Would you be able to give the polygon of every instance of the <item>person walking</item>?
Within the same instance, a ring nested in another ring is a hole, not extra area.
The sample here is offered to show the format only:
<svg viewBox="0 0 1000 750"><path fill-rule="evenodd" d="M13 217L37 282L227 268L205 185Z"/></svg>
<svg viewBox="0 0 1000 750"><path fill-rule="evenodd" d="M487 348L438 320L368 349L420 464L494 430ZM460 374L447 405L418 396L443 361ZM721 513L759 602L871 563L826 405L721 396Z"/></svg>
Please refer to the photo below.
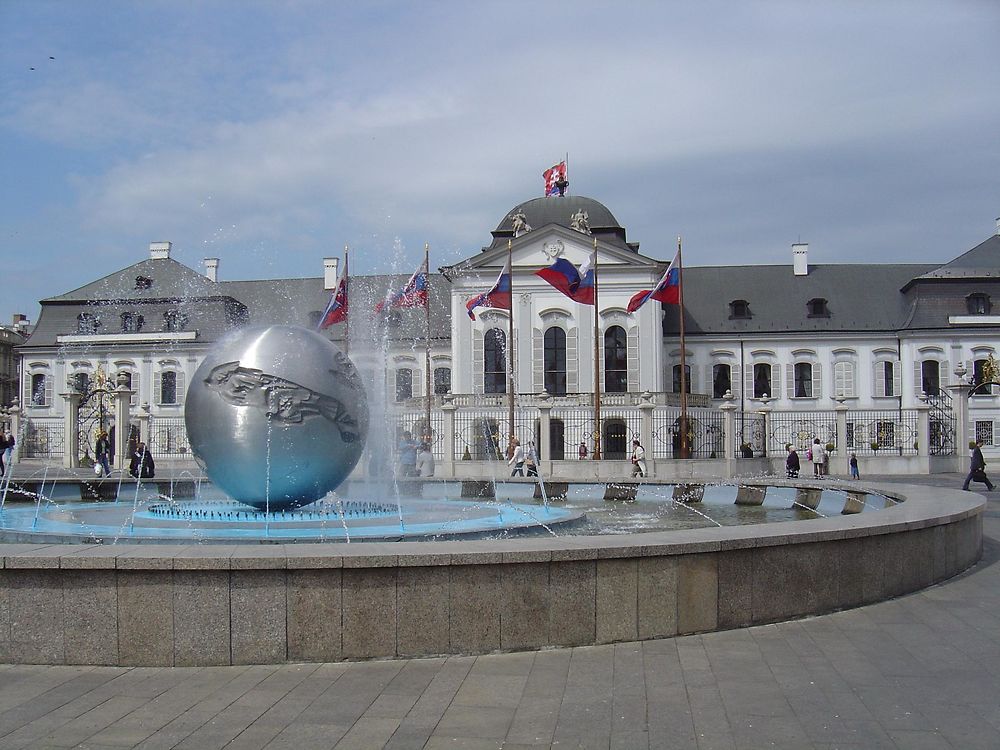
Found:
<svg viewBox="0 0 1000 750"><path fill-rule="evenodd" d="M993 492L994 486L986 474L985 469L986 465L981 448L984 442L980 439L976 439L973 449L971 457L970 471L964 482L962 489L968 492L970 482L984 483L987 487L987 491Z"/></svg>
<svg viewBox="0 0 1000 750"><path fill-rule="evenodd" d="M645 457L645 450L638 439L633 439L632 443L631 462L632 466L631 477L639 476L644 478L647 474L647 467Z"/></svg>
<svg viewBox="0 0 1000 750"><path fill-rule="evenodd" d="M811 460L814 470L814 477L819 478L823 477L823 471L826 458L826 453L825 446L820 442L819 438L815 438L810 450L811 454Z"/></svg>
<svg viewBox="0 0 1000 750"><path fill-rule="evenodd" d="M524 476L525 451L517 438L513 438L511 443L512 449L511 455L508 464L513 466L510 477L517 475Z"/></svg>
<svg viewBox="0 0 1000 750"><path fill-rule="evenodd" d="M5 446L6 446L3 452L3 460L0 464L5 465L8 469L12 466L13 460L12 455L16 442L12 433L8 430L4 435Z"/></svg>
<svg viewBox="0 0 1000 750"><path fill-rule="evenodd" d="M537 477L538 475L537 466L538 456L534 441L529 441L527 449L525 453L525 461L526 475Z"/></svg>
<svg viewBox="0 0 1000 750"><path fill-rule="evenodd" d="M109 461L111 454L111 445L107 431L101 430L98 435L94 448L95 452L95 458L97 462L103 470L102 476L111 476L111 471Z"/></svg>
<svg viewBox="0 0 1000 750"><path fill-rule="evenodd" d="M852 452L850 456L849 462L850 474L851 478L859 480L860 478L858 462L856 454Z"/></svg>
<svg viewBox="0 0 1000 750"><path fill-rule="evenodd" d="M799 456L793 445L790 444L786 447L787 453L785 465L786 469L786 474L788 478L798 478L801 466Z"/></svg>
<svg viewBox="0 0 1000 750"><path fill-rule="evenodd" d="M4 460L7 455L7 438L5 433L0 433L0 476L4 476L6 472L5 464Z"/></svg>
<svg viewBox="0 0 1000 750"><path fill-rule="evenodd" d="M155 465L152 456L144 442L141 441L137 443L136 449L131 458L129 472L132 477L145 479L155 477Z"/></svg>

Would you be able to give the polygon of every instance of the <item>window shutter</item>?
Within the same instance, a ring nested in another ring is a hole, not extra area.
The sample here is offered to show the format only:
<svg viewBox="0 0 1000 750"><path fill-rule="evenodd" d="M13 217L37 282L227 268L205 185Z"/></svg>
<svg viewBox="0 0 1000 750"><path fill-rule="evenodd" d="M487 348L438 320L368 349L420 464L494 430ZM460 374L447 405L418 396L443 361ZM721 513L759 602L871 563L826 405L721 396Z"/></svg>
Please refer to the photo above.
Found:
<svg viewBox="0 0 1000 750"><path fill-rule="evenodd" d="M627 385L628 391L634 393L639 391L639 330L638 326L631 326L627 332ZM690 391L695 392L693 384Z"/></svg>
<svg viewBox="0 0 1000 750"><path fill-rule="evenodd" d="M812 378L812 397L817 399L822 397L822 365L819 363L813 363L811 372Z"/></svg>
<svg viewBox="0 0 1000 750"><path fill-rule="evenodd" d="M708 364L703 367L703 376L702 380L703 388L703 392L710 397L713 395L714 388L713 369L713 364Z"/></svg>
<svg viewBox="0 0 1000 750"><path fill-rule="evenodd" d="M776 364L770 364L771 384L772 392L768 394L772 399L776 399L780 398L781 388L781 372L780 365Z"/></svg>
<svg viewBox="0 0 1000 750"><path fill-rule="evenodd" d="M423 368L418 367L411 370L412 395L416 398L424 396L422 388L423 378L424 372Z"/></svg>
<svg viewBox="0 0 1000 750"><path fill-rule="evenodd" d="M140 377L138 371L133 371L131 374L131 389L133 393L130 399L130 406L135 407L140 403Z"/></svg>
<svg viewBox="0 0 1000 750"><path fill-rule="evenodd" d="M742 390L741 369L739 365L732 365L731 370L731 390L735 401L739 401Z"/></svg>
<svg viewBox="0 0 1000 750"><path fill-rule="evenodd" d="M786 390L789 398L793 398L795 396L794 381L794 364L785 364L786 380Z"/></svg>
<svg viewBox="0 0 1000 750"><path fill-rule="evenodd" d="M901 396L901 362L897 361L893 363L892 377L893 377L893 396Z"/></svg>
<svg viewBox="0 0 1000 750"><path fill-rule="evenodd" d="M176 398L175 402L179 405L183 405L185 401L186 391L186 380L184 371L178 370L176 373Z"/></svg>
<svg viewBox="0 0 1000 750"><path fill-rule="evenodd" d="M544 359L544 333L539 329L533 327L532 334L532 390L536 393L541 393L544 389L544 375L543 371Z"/></svg>
<svg viewBox="0 0 1000 750"><path fill-rule="evenodd" d="M939 383L942 390L950 384L951 370L950 363L947 361L943 361L939 363Z"/></svg>
<svg viewBox="0 0 1000 750"><path fill-rule="evenodd" d="M883 361L874 363L873 368L873 395L876 397L881 397L886 396L885 389L885 369L886 363Z"/></svg>
<svg viewBox="0 0 1000 750"><path fill-rule="evenodd" d="M917 399L921 396L923 389L921 367L921 363L919 360L914 362L914 377L913 394Z"/></svg>
<svg viewBox="0 0 1000 750"><path fill-rule="evenodd" d="M566 347L567 389L569 393L579 393L579 371L578 348L579 344L578 337L578 328L572 328L567 332Z"/></svg>
<svg viewBox="0 0 1000 750"><path fill-rule="evenodd" d="M473 350L473 392L480 394L484 393L484 332L474 330L472 334Z"/></svg>
<svg viewBox="0 0 1000 750"><path fill-rule="evenodd" d="M161 373L157 371L153 376L153 400L156 405L160 405L162 403L161 396L162 398L161 383Z"/></svg>
<svg viewBox="0 0 1000 750"><path fill-rule="evenodd" d="M755 397L753 379L754 363L750 363L745 367L744 378L744 391L748 399Z"/></svg>
<svg viewBox="0 0 1000 750"><path fill-rule="evenodd" d="M53 403L53 382L54 378L48 374L44 374L44 390L45 406L51 406Z"/></svg>

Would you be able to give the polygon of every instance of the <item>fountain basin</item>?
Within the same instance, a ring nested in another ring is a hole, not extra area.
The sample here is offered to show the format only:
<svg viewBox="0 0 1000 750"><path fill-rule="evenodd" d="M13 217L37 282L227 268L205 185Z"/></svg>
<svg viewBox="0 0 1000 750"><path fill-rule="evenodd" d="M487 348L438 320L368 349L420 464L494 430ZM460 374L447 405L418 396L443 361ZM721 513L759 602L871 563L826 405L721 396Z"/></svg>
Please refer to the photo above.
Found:
<svg viewBox="0 0 1000 750"><path fill-rule="evenodd" d="M906 502L885 510L773 524L610 535L356 544L184 545L0 544L0 661L51 664L190 665L249 664L466 653L608 643L726 629L824 613L894 597L952 577L981 557L983 497L972 493L912 485L869 485L865 488Z"/></svg>

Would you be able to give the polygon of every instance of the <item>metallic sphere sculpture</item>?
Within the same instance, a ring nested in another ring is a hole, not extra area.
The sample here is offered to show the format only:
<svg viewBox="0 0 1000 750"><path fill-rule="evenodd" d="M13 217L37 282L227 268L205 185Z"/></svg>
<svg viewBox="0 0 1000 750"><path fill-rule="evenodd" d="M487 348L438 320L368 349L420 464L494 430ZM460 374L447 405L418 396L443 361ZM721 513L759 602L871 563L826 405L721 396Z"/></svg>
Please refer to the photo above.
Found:
<svg viewBox="0 0 1000 750"><path fill-rule="evenodd" d="M260 509L281 510L313 503L338 486L348 476L362 454L368 431L367 398L359 376L351 360L325 337L301 327L275 326L240 329L222 339L211 349L193 377L186 396L185 419L190 446L211 480L234 499Z"/></svg>

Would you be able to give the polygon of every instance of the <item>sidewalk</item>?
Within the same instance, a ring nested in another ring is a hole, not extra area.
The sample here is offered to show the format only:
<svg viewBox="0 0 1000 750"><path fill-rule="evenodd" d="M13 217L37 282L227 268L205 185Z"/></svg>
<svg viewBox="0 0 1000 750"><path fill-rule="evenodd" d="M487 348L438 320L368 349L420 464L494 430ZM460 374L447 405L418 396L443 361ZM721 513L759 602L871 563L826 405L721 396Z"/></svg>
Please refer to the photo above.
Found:
<svg viewBox="0 0 1000 750"><path fill-rule="evenodd" d="M495 655L355 663L209 668L119 668L0 665L0 750L11 748L295 748L630 748L1000 748L1000 497L987 493L983 560L972 570L944 584L893 601L816 618L733 631L637 643ZM885 479L959 487L964 477L953 474Z"/></svg>

